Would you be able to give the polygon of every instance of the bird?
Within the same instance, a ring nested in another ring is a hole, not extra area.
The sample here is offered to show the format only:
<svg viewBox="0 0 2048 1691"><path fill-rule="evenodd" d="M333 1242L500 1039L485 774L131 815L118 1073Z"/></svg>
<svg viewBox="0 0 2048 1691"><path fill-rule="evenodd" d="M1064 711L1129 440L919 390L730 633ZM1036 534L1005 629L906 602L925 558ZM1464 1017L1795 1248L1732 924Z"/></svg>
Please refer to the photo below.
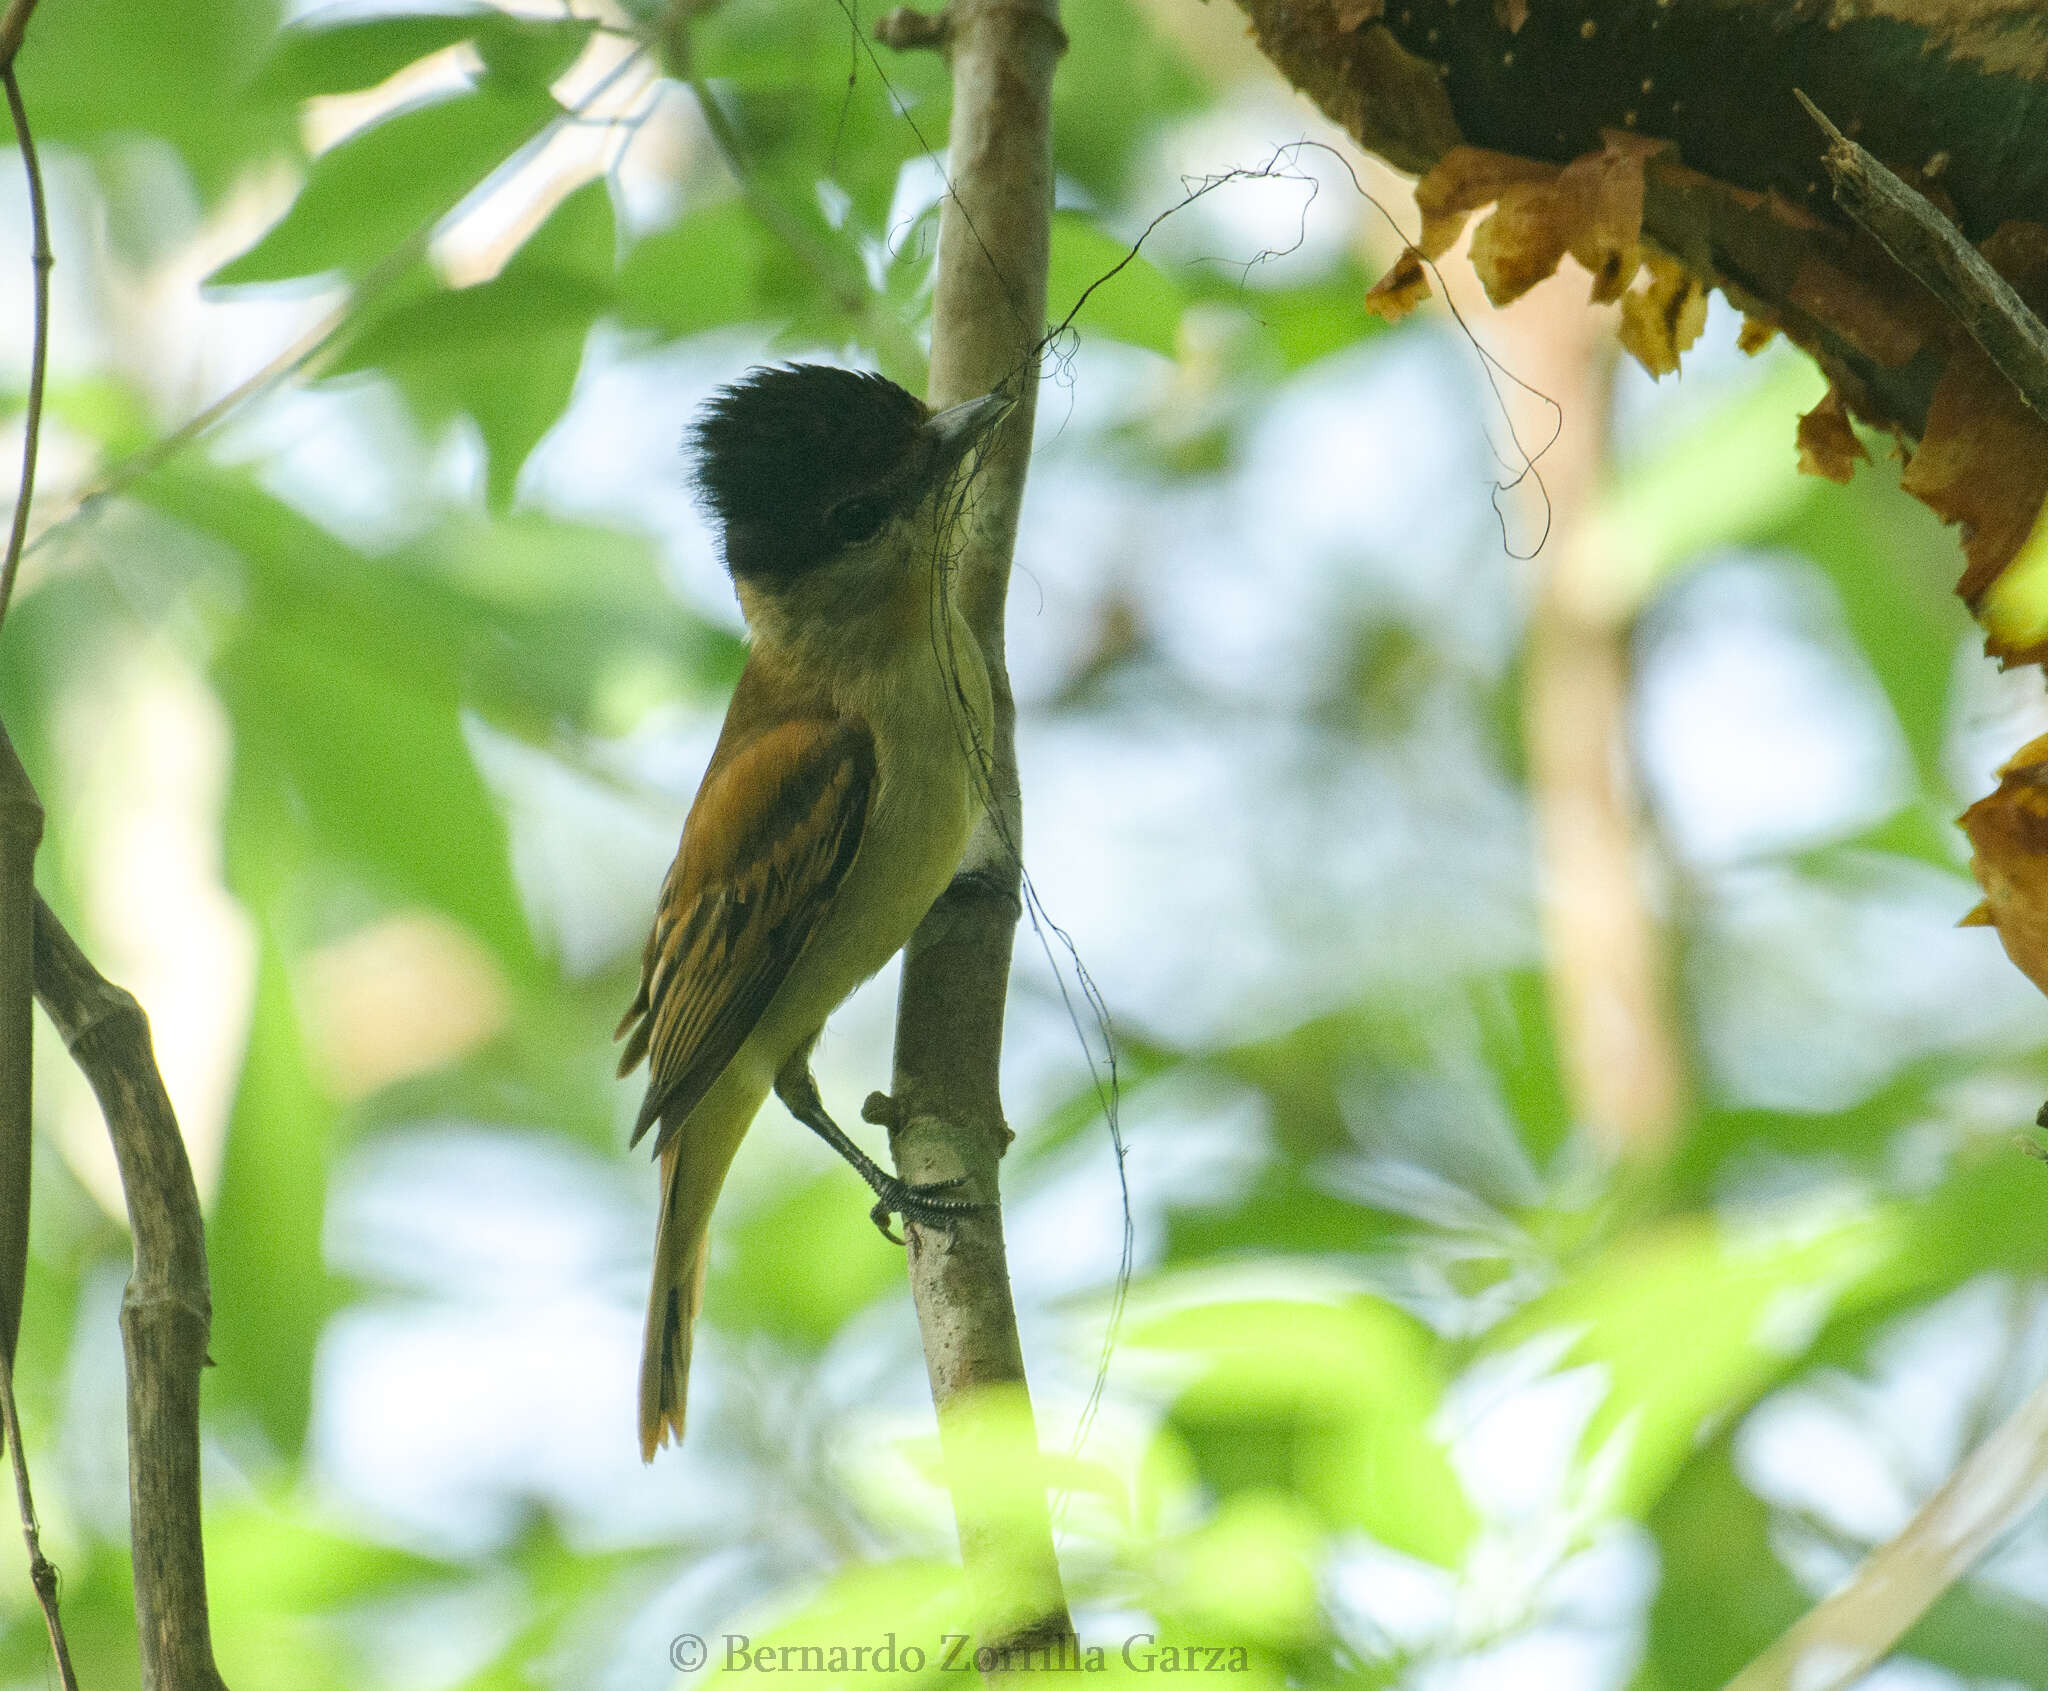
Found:
<svg viewBox="0 0 2048 1691"><path fill-rule="evenodd" d="M853 1165L877 1196L873 1217L890 1237L889 1216L938 1227L979 1206L946 1191L954 1182L914 1187L880 1168L826 1113L809 1058L828 1015L899 950L955 874L983 805L992 705L985 659L945 586L959 537L968 470L1015 402L1003 388L937 413L887 377L818 363L757 367L713 395L692 430L698 488L716 527L750 637L744 666L658 899L636 995L619 1025L621 1079L647 1059L650 1076L630 1142L654 1130L660 1201L639 1391L642 1460L682 1436L693 1331L704 1296L709 1218L741 1140L770 1091Z"/></svg>

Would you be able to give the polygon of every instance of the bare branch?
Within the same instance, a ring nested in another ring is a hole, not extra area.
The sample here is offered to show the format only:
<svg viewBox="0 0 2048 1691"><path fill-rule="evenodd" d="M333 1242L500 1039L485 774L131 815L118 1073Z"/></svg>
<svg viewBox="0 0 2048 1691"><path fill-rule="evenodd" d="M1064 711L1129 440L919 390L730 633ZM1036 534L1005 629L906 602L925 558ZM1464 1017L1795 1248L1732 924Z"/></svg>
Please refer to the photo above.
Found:
<svg viewBox="0 0 2048 1691"><path fill-rule="evenodd" d="M120 1170L133 1239L134 1265L120 1315L126 1360L132 1551L144 1691L225 1691L211 1653L200 1510L199 1385L211 1323L202 1216L182 1137L154 1059L146 1015L132 995L102 978L44 902L37 900L34 925L36 994L102 1103Z"/></svg>
<svg viewBox="0 0 2048 1691"><path fill-rule="evenodd" d="M77 1691L77 1682L59 1615L57 1570L42 1553L15 1396L11 1360L0 1360L0 1427L11 1451L18 1505L29 1558L31 1582L44 1615L63 1691Z"/></svg>
<svg viewBox="0 0 2048 1691"><path fill-rule="evenodd" d="M10 70L22 44L29 19L38 0L11 0L4 15L0 17L0 68Z"/></svg>
<svg viewBox="0 0 2048 1691"><path fill-rule="evenodd" d="M2048 1492L2048 1384L2038 1388L2007 1421L1980 1444L1895 1538L1871 1552L1846 1585L1808 1612L1728 1685L1727 1691L1844 1691L1861 1680L1950 1586L1965 1576L1986 1551Z"/></svg>
<svg viewBox="0 0 2048 1691"><path fill-rule="evenodd" d="M919 927L904 954L892 1096L870 1114L888 1121L898 1172L918 1184L962 1176L976 1198L998 1197L998 1160L1008 1139L997 1085L1003 1016L1021 881L1021 810L1014 749L1014 703L1004 661L1003 618L1013 544L1030 450L1039 342L1043 333L1052 200L1050 84L1065 42L1054 0L957 0L948 13L954 96L948 160L951 188L941 214L929 399L944 408L1008 384L1019 400L981 461L956 587L990 673L995 710L987 808L960 875ZM1073 1633L1053 1548L1039 1450L1016 1327L999 1211L991 1207L946 1230L912 1228L908 1262L977 1629L999 1680L1072 1645Z"/></svg>
<svg viewBox="0 0 2048 1691"><path fill-rule="evenodd" d="M2034 412L2048 419L2048 328L1948 218L1867 150L1844 135L1802 91L1793 93L1830 141L1823 158L1837 204L1950 310Z"/></svg>
<svg viewBox="0 0 2048 1691"><path fill-rule="evenodd" d="M924 13L906 4L895 8L875 23L872 33L876 41L899 51L944 48L950 41L951 25L948 13L943 9L935 13Z"/></svg>
<svg viewBox="0 0 2048 1691"><path fill-rule="evenodd" d="M32 221L34 296L31 363L25 422L21 479L4 561L0 563L0 623L4 621L25 545L36 468L47 358L49 306L49 274L54 261L49 241L47 213L38 160L12 61L33 0L16 0L0 26L0 74L25 167ZM4 32L9 25L17 29L10 47Z"/></svg>

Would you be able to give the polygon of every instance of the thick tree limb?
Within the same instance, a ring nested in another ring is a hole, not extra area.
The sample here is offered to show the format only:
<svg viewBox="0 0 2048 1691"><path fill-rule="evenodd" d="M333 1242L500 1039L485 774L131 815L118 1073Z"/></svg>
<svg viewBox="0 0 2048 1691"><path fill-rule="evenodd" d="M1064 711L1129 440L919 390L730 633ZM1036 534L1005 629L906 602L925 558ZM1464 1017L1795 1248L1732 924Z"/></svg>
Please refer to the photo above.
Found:
<svg viewBox="0 0 2048 1691"><path fill-rule="evenodd" d="M182 1138L154 1058L146 1015L132 995L102 978L44 902L36 901L34 926L36 995L95 1090L109 1126L122 1180L133 1240L134 1265L120 1315L126 1362L132 1552L144 1691L225 1691L211 1654L200 1509L199 1394L211 1316L201 1212Z"/></svg>
<svg viewBox="0 0 2048 1691"><path fill-rule="evenodd" d="M986 813L961 875L915 933L905 953L891 1100L875 1113L888 1120L898 1172L915 1183L965 1176L969 1193L995 1203L998 1159L1008 1138L997 1085L1003 1017L1021 879L1021 814L1014 748L1014 706L1004 661L1003 623L1011 556L1031 442L1039 341L1043 332L1052 199L1051 81L1065 42L1054 0L956 0L946 20L955 88L948 161L952 191L942 207L929 400L948 407L1008 383L1019 401L984 455L954 585L990 670L996 712ZM998 1210L993 1207L946 1230L911 1228L908 1260L978 1632L999 1676L1073 1640L1051 1536L1036 1433L1026 1387Z"/></svg>
<svg viewBox="0 0 2048 1691"><path fill-rule="evenodd" d="M2048 420L2048 328L1944 214L1866 150L1843 134L1803 92L1795 91L1800 102L1829 139L1824 159L1837 204L1947 307L2036 413Z"/></svg>

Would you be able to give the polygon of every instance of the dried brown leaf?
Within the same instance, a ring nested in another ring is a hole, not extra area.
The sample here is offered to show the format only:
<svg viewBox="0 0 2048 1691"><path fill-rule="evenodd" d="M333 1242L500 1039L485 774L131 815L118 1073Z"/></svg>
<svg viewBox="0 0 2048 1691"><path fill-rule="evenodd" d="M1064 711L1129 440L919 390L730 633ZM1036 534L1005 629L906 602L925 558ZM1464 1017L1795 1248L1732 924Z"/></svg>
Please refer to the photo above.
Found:
<svg viewBox="0 0 2048 1691"><path fill-rule="evenodd" d="M1431 290L1423 259L1414 246L1405 247L1395 262L1365 296L1364 307L1390 324L1401 321L1430 296Z"/></svg>
<svg viewBox="0 0 2048 1691"><path fill-rule="evenodd" d="M1604 131L1602 149L1573 160L1551 179L1533 178L1500 184L1495 212L1476 231L1472 247L1473 265L1494 305L1506 304L1552 274L1565 253L1570 252L1593 277L1593 299L1608 303L1622 296L1640 269L1644 161L1669 143L1623 131Z"/></svg>
<svg viewBox="0 0 2048 1691"><path fill-rule="evenodd" d="M1623 294L1619 337L1622 344L1653 377L1677 371L1681 354L1696 341L1706 322L1709 289L1681 264L1654 252L1647 259L1650 276L1647 287Z"/></svg>
<svg viewBox="0 0 2048 1691"><path fill-rule="evenodd" d="M1779 333L1779 326L1769 319L1757 314L1745 315L1737 340L1738 348L1745 354L1753 357L1763 351Z"/></svg>
<svg viewBox="0 0 2048 1691"><path fill-rule="evenodd" d="M1440 259L1458 239L1471 212L1500 198L1504 192L1519 185L1552 182L1561 174L1559 166L1542 161L1462 145L1450 148L1416 185L1416 201L1423 220L1417 247L1425 258Z"/></svg>
<svg viewBox="0 0 2048 1691"><path fill-rule="evenodd" d="M1902 475L1902 485L1948 522L1961 523L1967 566L1957 590L1974 613L1982 613L1987 592L2024 545L2048 495L2048 425L2028 409L2012 386L1973 345L1953 352L1932 397L1919 445ZM1988 650L2008 660L2023 660L2040 640L2023 630L1988 625Z"/></svg>
<svg viewBox="0 0 2048 1691"><path fill-rule="evenodd" d="M1978 926L1988 917L2011 961L2048 994L2048 735L2028 743L2001 768L1999 787L1970 807L1959 820L1974 847L1971 868L1987 898L1964 922Z"/></svg>
<svg viewBox="0 0 2048 1691"><path fill-rule="evenodd" d="M1832 385L1822 400L1799 420L1797 435L1800 472L1845 484L1851 480L1856 462L1868 462L1869 453L1855 433L1841 395Z"/></svg>

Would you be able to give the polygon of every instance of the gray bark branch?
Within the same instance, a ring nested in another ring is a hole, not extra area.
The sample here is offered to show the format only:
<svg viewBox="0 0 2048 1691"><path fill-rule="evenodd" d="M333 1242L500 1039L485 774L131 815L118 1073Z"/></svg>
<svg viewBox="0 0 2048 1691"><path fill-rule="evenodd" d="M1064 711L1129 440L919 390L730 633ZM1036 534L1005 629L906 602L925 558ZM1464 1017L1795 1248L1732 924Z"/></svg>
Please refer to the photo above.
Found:
<svg viewBox="0 0 2048 1691"><path fill-rule="evenodd" d="M900 1175L919 1183L965 1176L970 1195L996 1203L999 1159L1007 1140L998 1083L1004 1005L1020 898L1022 820L1003 629L1010 565L1031 442L1052 213L1051 84L1065 42L1055 0L956 0L943 22L955 87L947 166L952 187L941 214L929 400L944 408L1008 384L1019 400L983 457L953 585L989 668L995 707L986 810L961 873L906 948L888 1122ZM1026 1385L998 1208L991 1207L946 1230L911 1228L908 1259L971 1600L990 1679L1001 1679L1071 1646L1074 1635L1055 1558L1036 1431Z"/></svg>
<svg viewBox="0 0 2048 1691"><path fill-rule="evenodd" d="M200 1493L199 1396L211 1317L202 1220L196 1189L178 1125L154 1059L147 1018L132 994L104 980L40 898L34 920L36 995L96 1092L111 1132L130 1222L135 1262L120 1314L126 1364L132 1555L144 1691L225 1691L212 1656L205 1585Z"/></svg>

